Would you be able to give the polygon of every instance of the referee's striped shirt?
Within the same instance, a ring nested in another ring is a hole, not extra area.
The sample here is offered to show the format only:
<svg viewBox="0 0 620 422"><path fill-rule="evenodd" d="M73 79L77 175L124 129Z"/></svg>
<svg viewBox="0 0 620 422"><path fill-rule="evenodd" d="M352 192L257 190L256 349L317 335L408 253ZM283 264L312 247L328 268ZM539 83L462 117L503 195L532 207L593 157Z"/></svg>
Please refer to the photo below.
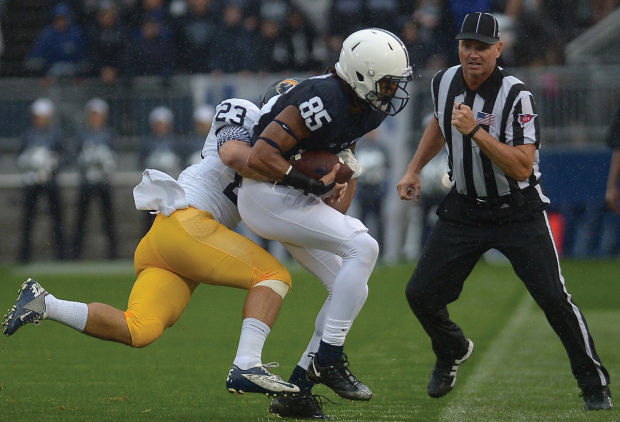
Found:
<svg viewBox="0 0 620 422"><path fill-rule="evenodd" d="M542 202L549 203L549 199L545 197L538 183L541 175L539 169L540 127L532 94L520 80L508 74L498 66L487 80L475 91L469 90L463 78L462 67L459 65L439 71L434 77L431 84L435 115L445 139L448 152L450 178L458 193L474 198L496 198L534 185ZM450 123L454 102L466 104L470 107L477 122L497 140L512 146L527 144L535 144L537 148L534 161L532 174L528 180L519 182L508 176L481 151L475 141L463 135Z"/></svg>

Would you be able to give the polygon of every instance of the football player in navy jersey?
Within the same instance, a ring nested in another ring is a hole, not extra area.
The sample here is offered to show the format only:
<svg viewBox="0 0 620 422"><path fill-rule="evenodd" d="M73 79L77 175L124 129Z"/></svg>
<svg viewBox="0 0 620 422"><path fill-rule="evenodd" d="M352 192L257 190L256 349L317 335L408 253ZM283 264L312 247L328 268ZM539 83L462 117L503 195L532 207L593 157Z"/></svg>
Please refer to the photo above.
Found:
<svg viewBox="0 0 620 422"><path fill-rule="evenodd" d="M308 150L324 150L340 154L353 169L356 165L352 151L358 138L379 126L387 115L394 115L404 108L408 100L406 85L411 79L411 69L406 48L393 33L373 27L355 32L344 41L338 64L326 74L305 80L263 106L260 117L254 128L248 167L272 181L266 182L245 178L239 191L238 202L239 211L246 225L261 237L281 241L297 261L321 280L328 291L328 296L316 319L314 336L289 381L299 386L302 393L294 397L280 397L272 402L271 411L282 416L322 416L310 413L312 404L310 392L314 383L323 383L343 397L355 400L370 400L372 391L349 371L347 357L343 352L345 338L368 295L367 282L378 257L378 245L360 221L344 214L352 199L355 188L355 178L345 184L335 184L334 179L338 164L320 180L315 180L292 168L288 160L291 155Z"/></svg>

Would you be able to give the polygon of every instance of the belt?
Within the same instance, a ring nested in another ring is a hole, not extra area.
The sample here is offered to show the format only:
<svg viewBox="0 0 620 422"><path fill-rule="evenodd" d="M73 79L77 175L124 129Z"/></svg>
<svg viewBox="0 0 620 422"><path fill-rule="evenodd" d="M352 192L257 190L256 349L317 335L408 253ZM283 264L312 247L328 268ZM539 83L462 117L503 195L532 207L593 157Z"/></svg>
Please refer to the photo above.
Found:
<svg viewBox="0 0 620 422"><path fill-rule="evenodd" d="M501 207L505 205L510 206L522 206L525 202L525 198L522 192L523 190L519 190L506 195L495 197L476 197L460 194L457 195L461 200L470 204L479 209L491 209ZM524 189L524 190L531 189L531 187L529 187Z"/></svg>

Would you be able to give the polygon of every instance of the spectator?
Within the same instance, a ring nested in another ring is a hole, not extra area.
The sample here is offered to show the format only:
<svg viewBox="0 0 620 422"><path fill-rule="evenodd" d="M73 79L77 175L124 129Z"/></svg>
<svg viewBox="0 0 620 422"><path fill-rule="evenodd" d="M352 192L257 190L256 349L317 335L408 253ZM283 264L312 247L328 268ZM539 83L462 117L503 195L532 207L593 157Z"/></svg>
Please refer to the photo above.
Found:
<svg viewBox="0 0 620 422"><path fill-rule="evenodd" d="M330 30L331 34L337 34L341 35L344 41L344 35L352 33L362 28L363 24L363 0L333 0L328 17ZM376 24L371 25L376 27Z"/></svg>
<svg viewBox="0 0 620 422"><path fill-rule="evenodd" d="M357 186L355 194L355 200L359 207L359 218L369 229L369 234L376 239L379 245L379 250L383 251L384 232L383 207L387 193L388 184L389 154L387 149L382 143L376 130L370 132L361 139L355 153L356 158L364 170L357 180Z"/></svg>
<svg viewBox="0 0 620 422"><path fill-rule="evenodd" d="M188 9L187 13L177 18L174 27L176 49L177 51L177 66L182 70L191 73L205 73L210 71L209 62L211 47L217 31L217 20L212 8L212 0L187 0Z"/></svg>
<svg viewBox="0 0 620 422"><path fill-rule="evenodd" d="M56 258L63 259L64 255L63 223L61 206L62 200L56 177L64 147L61 132L53 126L54 106L53 102L46 98L39 98L31 105L31 113L32 125L23 136L21 148L18 153L17 164L24 173L24 195L22 217L22 237L18 260L23 263L30 261L31 255L31 235L32 227L36 214L36 209L39 196L43 194L47 195L52 219L51 229L52 227Z"/></svg>
<svg viewBox="0 0 620 422"><path fill-rule="evenodd" d="M196 109L193 116L194 124L194 128L188 138L185 157L187 165L195 164L202 160L202 150L207 136L211 128L213 118L216 110L210 105L202 105Z"/></svg>
<svg viewBox="0 0 620 422"><path fill-rule="evenodd" d="M425 66L433 70L438 70L446 65L450 56L450 52L453 48L452 39L446 29L451 27L452 23L447 10L441 8L439 2L431 0L422 0L419 6L412 15L414 23L417 24L419 38L422 43L430 48L433 54L426 59Z"/></svg>
<svg viewBox="0 0 620 422"><path fill-rule="evenodd" d="M315 70L319 66L314 53L314 44L317 38L316 32L307 18L300 9L293 8L287 16L286 25L283 32L283 37L287 44L288 53L290 65L293 70L299 72Z"/></svg>
<svg viewBox="0 0 620 422"><path fill-rule="evenodd" d="M183 161L181 158L183 155L182 149L173 133L173 125L174 117L172 112L168 107L160 106L152 110L149 115L150 133L143 139L139 155L139 168L142 169L148 168L160 170L170 175L175 178L179 175L182 169ZM146 211L144 222L144 229L142 234L146 233L150 227L155 217Z"/></svg>
<svg viewBox="0 0 620 422"><path fill-rule="evenodd" d="M100 98L93 98L85 105L86 117L86 123L84 129L78 133L77 139L78 147L78 162L80 174L80 184L78 198L76 224L72 252L73 258L79 259L81 256L85 225L91 200L98 196L100 201L103 230L108 240L107 259L117 258L116 230L110 178L116 167L116 163L114 151L116 140L116 133L107 125L108 115L108 104Z"/></svg>
<svg viewBox="0 0 620 422"><path fill-rule="evenodd" d="M146 17L140 27L140 31L130 43L124 54L124 58L126 75L129 82L136 76L161 76L165 85L169 82L174 68L174 48L172 42L162 35L162 25L160 21L151 17Z"/></svg>
<svg viewBox="0 0 620 422"><path fill-rule="evenodd" d="M141 25L147 20L155 20L161 24L161 33L164 38L170 39L172 35L171 30L171 17L168 10L167 2L164 0L124 0L125 6L123 14L123 21L127 23L134 34L138 32Z"/></svg>
<svg viewBox="0 0 620 422"><path fill-rule="evenodd" d="M85 72L87 65L85 38L81 28L73 22L72 12L70 7L65 3L59 3L52 9L52 23L46 26L39 35L30 54L27 59L25 65L27 69L38 74L45 74L52 77L73 76L81 75Z"/></svg>
<svg viewBox="0 0 620 422"><path fill-rule="evenodd" d="M278 21L271 19L262 19L260 26L260 36L259 63L258 70L268 72L276 72L286 70L290 68L291 63L289 59L289 50L286 38L282 36L282 29Z"/></svg>
<svg viewBox="0 0 620 422"><path fill-rule="evenodd" d="M332 65L338 61L344 40L344 36L340 33L334 33L326 36L326 44L327 52L324 59L323 63L323 67L326 68Z"/></svg>
<svg viewBox="0 0 620 422"><path fill-rule="evenodd" d="M178 176L182 165L181 156L183 155L181 149L173 132L173 127L174 117L172 112L168 107L160 106L152 110L149 115L150 134L143 139L140 155L139 167L142 169L147 168L153 168L167 173L174 177Z"/></svg>
<svg viewBox="0 0 620 422"><path fill-rule="evenodd" d="M117 80L122 68L122 56L128 34L126 29L120 20L117 8L111 0L105 0L100 3L96 13L95 20L90 26L88 30L88 40L92 73L100 77L103 82L107 84L113 83Z"/></svg>
<svg viewBox="0 0 620 422"><path fill-rule="evenodd" d="M258 66L258 55L260 40L259 34L253 29L254 19L246 19L244 27L244 19L243 10L238 2L229 2L223 10L221 22L212 46L211 63L211 69L216 72L231 73L236 73L242 71L255 71Z"/></svg>
<svg viewBox="0 0 620 422"><path fill-rule="evenodd" d="M377 26L395 33L397 33L402 22L401 22L399 6L399 0L365 0L364 27L375 27Z"/></svg>
<svg viewBox="0 0 620 422"><path fill-rule="evenodd" d="M288 0L263 0L260 2L259 13L261 19L266 19L275 21L281 23L285 21L289 12L290 5Z"/></svg>
<svg viewBox="0 0 620 422"><path fill-rule="evenodd" d="M457 33L460 32L462 22L467 14L474 11L487 12L491 11L494 1L492 0L470 0L466 1L458 0L448 0L446 1L452 24L450 28L450 39L452 40Z"/></svg>
<svg viewBox="0 0 620 422"><path fill-rule="evenodd" d="M434 46L426 43L421 39L420 35L419 26L414 21L410 20L403 24L401 32L401 38L408 51L412 66L418 72L424 69L435 51Z"/></svg>

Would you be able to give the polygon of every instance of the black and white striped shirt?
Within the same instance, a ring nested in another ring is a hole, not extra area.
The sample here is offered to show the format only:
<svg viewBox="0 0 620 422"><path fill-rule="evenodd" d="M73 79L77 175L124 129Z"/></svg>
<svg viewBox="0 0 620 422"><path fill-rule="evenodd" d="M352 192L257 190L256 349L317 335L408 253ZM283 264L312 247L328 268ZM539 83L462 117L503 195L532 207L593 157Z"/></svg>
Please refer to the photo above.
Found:
<svg viewBox="0 0 620 422"><path fill-rule="evenodd" d="M431 83L435 115L445 139L448 153L450 178L458 193L476 198L493 198L506 195L533 185L544 203L549 203L538 183L541 175L539 169L540 130L533 95L520 80L497 67L487 80L475 91L470 91L464 80L461 65L438 71ZM459 132L450 122L454 102L463 103L470 107L477 122L496 139L511 146L526 144L535 144L537 149L533 165L533 173L527 181L519 182L508 176L481 151L475 141Z"/></svg>

